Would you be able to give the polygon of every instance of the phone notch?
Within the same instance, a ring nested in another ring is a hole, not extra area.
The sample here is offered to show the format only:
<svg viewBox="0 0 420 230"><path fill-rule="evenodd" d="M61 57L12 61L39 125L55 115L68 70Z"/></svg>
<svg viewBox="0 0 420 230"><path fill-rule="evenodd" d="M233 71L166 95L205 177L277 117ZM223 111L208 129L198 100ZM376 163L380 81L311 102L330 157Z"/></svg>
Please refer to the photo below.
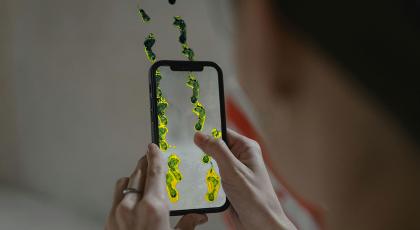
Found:
<svg viewBox="0 0 420 230"><path fill-rule="evenodd" d="M174 65L170 65L170 69L173 71L183 71L198 72L202 72L204 69L204 65L197 62L185 62L181 63L178 63Z"/></svg>

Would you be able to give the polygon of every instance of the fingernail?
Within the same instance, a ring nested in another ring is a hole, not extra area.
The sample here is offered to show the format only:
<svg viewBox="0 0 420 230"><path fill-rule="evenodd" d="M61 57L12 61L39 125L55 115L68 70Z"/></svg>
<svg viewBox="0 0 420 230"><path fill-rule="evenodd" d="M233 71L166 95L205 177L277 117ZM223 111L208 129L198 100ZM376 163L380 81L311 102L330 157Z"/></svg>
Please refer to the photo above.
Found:
<svg viewBox="0 0 420 230"><path fill-rule="evenodd" d="M152 143L151 142L148 146L148 152L152 152L154 147L154 144Z"/></svg>

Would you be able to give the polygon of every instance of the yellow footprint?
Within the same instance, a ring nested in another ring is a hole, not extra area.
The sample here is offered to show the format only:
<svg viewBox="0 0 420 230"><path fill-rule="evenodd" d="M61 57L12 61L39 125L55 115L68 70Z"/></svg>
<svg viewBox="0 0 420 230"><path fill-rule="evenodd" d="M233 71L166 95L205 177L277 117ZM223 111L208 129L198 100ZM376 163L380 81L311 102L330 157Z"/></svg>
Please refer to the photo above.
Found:
<svg viewBox="0 0 420 230"><path fill-rule="evenodd" d="M179 199L179 193L177 189L176 188L177 184L182 180L182 175L179 169L179 165L181 161L179 157L175 154L171 154L168 158L168 171L166 175L166 186L168 194L168 196L171 202L177 202Z"/></svg>
<svg viewBox="0 0 420 230"><path fill-rule="evenodd" d="M212 166L207 173L206 180L208 191L205 196L205 198L208 202L212 202L216 200L217 200L218 193L220 186L220 177L216 172L214 169L214 167Z"/></svg>
<svg viewBox="0 0 420 230"><path fill-rule="evenodd" d="M194 104L194 107L192 111L198 118L198 120L196 124L195 125L195 129L196 131L200 131L204 128L204 124L206 120L206 111L203 105L198 101Z"/></svg>

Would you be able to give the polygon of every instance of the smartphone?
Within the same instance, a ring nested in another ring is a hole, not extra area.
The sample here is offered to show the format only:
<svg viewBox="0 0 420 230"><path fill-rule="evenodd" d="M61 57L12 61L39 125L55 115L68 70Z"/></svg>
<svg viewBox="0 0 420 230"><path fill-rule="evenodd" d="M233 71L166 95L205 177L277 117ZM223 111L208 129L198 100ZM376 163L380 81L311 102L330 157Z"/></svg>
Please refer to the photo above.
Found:
<svg viewBox="0 0 420 230"><path fill-rule="evenodd" d="M170 215L183 215L189 213L208 213L224 211L229 206L229 202L221 185L221 178L217 162L193 143L194 134L198 131L210 135L214 138L222 138L226 143L226 126L223 79L222 69L215 62L198 61L173 61L165 60L156 62L150 69L149 81L150 87L151 128L153 142L158 145L165 157L166 181L166 191L170 206Z"/></svg>

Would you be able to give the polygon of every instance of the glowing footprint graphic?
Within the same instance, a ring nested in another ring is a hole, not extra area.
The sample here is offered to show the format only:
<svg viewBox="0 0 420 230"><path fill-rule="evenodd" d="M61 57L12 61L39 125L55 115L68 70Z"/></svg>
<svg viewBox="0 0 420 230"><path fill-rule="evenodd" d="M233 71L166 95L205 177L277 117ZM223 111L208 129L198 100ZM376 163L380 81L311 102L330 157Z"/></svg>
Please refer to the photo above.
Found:
<svg viewBox="0 0 420 230"><path fill-rule="evenodd" d="M168 171L166 175L166 186L168 194L168 196L171 202L177 202L179 199L179 193L177 189L176 188L177 184L182 180L182 175L179 169L179 165L181 161L179 157L175 154L171 154L168 158Z"/></svg>
<svg viewBox="0 0 420 230"><path fill-rule="evenodd" d="M206 178L206 180L208 191L205 196L205 198L208 202L212 202L216 200L218 195L218 193L220 186L220 176L217 174L212 166L208 172Z"/></svg>

